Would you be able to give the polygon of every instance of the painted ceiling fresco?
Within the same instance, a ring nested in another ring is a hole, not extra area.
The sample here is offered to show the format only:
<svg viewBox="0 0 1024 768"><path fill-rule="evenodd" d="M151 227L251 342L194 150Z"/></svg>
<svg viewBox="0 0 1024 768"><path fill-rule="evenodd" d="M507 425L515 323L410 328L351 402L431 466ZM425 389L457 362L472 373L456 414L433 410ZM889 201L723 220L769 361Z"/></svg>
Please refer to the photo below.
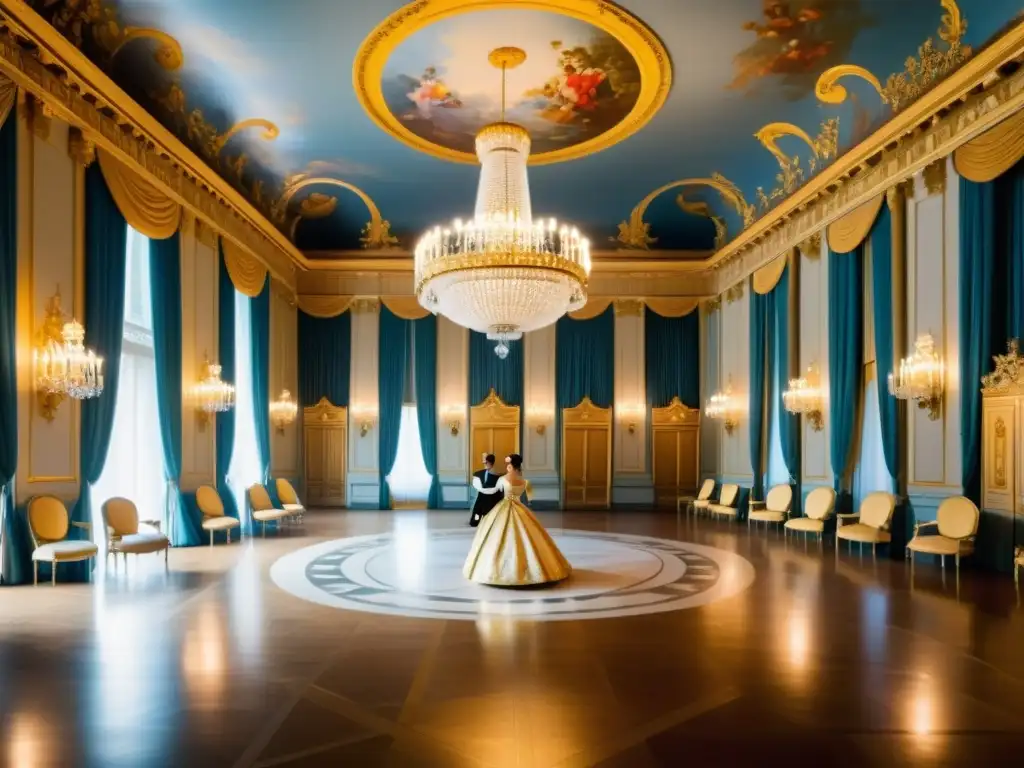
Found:
<svg viewBox="0 0 1024 768"><path fill-rule="evenodd" d="M517 46L527 52L526 62L508 73L507 117L528 127L533 141L531 184L534 212L576 223L601 248L708 249L733 237L1020 18L1021 0L620 0L617 7L591 0L520 1L372 0L29 0L32 6L141 104L243 193L304 250L410 247L428 226L472 213L478 174L472 160L474 131L500 115L501 76L486 60L494 46ZM415 23L432 2L449 7L429 24Z"/></svg>

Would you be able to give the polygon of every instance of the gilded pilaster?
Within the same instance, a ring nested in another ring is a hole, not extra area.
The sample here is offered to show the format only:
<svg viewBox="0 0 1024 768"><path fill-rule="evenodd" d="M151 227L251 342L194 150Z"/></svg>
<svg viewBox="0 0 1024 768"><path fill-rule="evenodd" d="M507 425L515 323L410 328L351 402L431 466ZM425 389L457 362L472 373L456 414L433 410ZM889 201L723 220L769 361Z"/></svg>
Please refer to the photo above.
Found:
<svg viewBox="0 0 1024 768"><path fill-rule="evenodd" d="M893 348L892 366L894 371L898 369L899 362L906 354L907 343L906 338L907 316L906 306L907 290L907 261L906 244L907 240L906 217L906 189L904 184L898 184L886 190L886 200L891 216L891 288ZM899 464L897 492L902 495L906 492L907 440L907 428L904 405L898 401L897 406L900 417L897 421L898 426ZM877 385L882 386L883 382L879 381Z"/></svg>

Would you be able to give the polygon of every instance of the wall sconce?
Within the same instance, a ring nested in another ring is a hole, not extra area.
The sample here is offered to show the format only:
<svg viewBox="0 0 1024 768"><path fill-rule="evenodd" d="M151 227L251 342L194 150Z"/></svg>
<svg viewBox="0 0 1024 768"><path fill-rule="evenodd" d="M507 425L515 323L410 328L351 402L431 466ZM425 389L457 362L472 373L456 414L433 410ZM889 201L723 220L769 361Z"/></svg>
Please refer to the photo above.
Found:
<svg viewBox="0 0 1024 768"><path fill-rule="evenodd" d="M376 409L368 407L353 407L352 411L354 422L358 424L360 437L365 437L376 425L377 414Z"/></svg>
<svg viewBox="0 0 1024 768"><path fill-rule="evenodd" d="M821 431L823 427L822 397L816 365L813 364L807 368L807 376L789 380L789 388L782 393L783 404L786 411L793 414L802 415L806 417L814 431Z"/></svg>
<svg viewBox="0 0 1024 768"><path fill-rule="evenodd" d="M278 432L283 434L285 427L294 422L297 416L298 407L289 390L283 389L278 399L270 403L269 409L271 422Z"/></svg>
<svg viewBox="0 0 1024 768"><path fill-rule="evenodd" d="M35 370L37 395L43 418L53 422L57 410L65 397L80 400L96 397L102 393L104 384L102 369L103 359L84 347L85 328L73 318L67 322L62 310L59 291L48 302L43 325L38 334L37 343L33 355Z"/></svg>
<svg viewBox="0 0 1024 768"><path fill-rule="evenodd" d="M915 400L920 409L928 409L929 420L936 420L940 417L944 382L944 364L935 350L934 339L930 334L922 334L916 339L914 354L901 360L898 371L890 374L888 378L889 394L901 400Z"/></svg>
<svg viewBox="0 0 1024 768"><path fill-rule="evenodd" d="M446 422L452 437L457 437L461 429L463 414L464 416L464 408L459 406L451 405L442 409L442 419Z"/></svg>
<svg viewBox="0 0 1024 768"><path fill-rule="evenodd" d="M732 386L730 378L724 391L715 392L709 399L704 410L705 416L711 419L723 421L725 430L729 436L733 433L739 422L739 411L732 394Z"/></svg>
<svg viewBox="0 0 1024 768"><path fill-rule="evenodd" d="M209 422L211 414L225 412L233 407L235 402L235 391L233 386L221 380L222 367L218 364L212 363L204 353L204 361L200 369L200 381L189 391L195 404L201 429Z"/></svg>
<svg viewBox="0 0 1024 768"><path fill-rule="evenodd" d="M643 423L645 415L645 406L641 405L634 405L632 406L623 406L617 407L617 414L620 421L624 424L629 434L635 434L639 425Z"/></svg>
<svg viewBox="0 0 1024 768"><path fill-rule="evenodd" d="M546 412L531 412L528 416L528 423L538 436L545 436L547 424L553 420L553 414Z"/></svg>

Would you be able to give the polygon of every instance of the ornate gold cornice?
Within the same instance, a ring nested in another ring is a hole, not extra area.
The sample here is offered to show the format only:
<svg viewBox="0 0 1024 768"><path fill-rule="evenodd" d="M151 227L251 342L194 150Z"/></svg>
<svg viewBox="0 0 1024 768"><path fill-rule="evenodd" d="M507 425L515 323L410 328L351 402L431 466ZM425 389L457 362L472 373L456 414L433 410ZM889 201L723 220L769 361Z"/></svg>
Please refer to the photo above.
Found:
<svg viewBox="0 0 1024 768"><path fill-rule="evenodd" d="M714 255L708 265L718 271L718 287L729 286L873 197L884 193L889 186L906 180L1024 106L1024 68L1003 79L996 73L999 67L1024 53L1024 23L978 53L948 78L906 109L780 204L772 214L759 220Z"/></svg>
<svg viewBox="0 0 1024 768"><path fill-rule="evenodd" d="M87 167L93 163L96 159L96 147L95 143L86 137L80 129L72 127L69 131L68 138L68 149L69 155L75 162L83 167Z"/></svg>
<svg viewBox="0 0 1024 768"><path fill-rule="evenodd" d="M644 302L640 299L631 299L615 299L613 303L614 311L615 315L622 316L642 316L644 311Z"/></svg>
<svg viewBox="0 0 1024 768"><path fill-rule="evenodd" d="M375 313L379 312L381 304L379 297L357 297L352 302L349 309L354 313Z"/></svg>
<svg viewBox="0 0 1024 768"><path fill-rule="evenodd" d="M40 112L30 106L34 129L39 119L56 117L81 130L86 139L143 173L159 188L199 218L263 262L275 277L294 290L296 265L303 268L307 260L269 220L162 125L138 105L106 75L21 0L0 0L0 70L42 105Z"/></svg>
<svg viewBox="0 0 1024 768"><path fill-rule="evenodd" d="M816 260L820 257L822 244L822 234L820 230L810 235L796 246L801 253L809 259Z"/></svg>
<svg viewBox="0 0 1024 768"><path fill-rule="evenodd" d="M946 158L945 157L925 167L922 172L922 179L925 189L929 195L940 195L944 193L946 188L947 170L947 165Z"/></svg>

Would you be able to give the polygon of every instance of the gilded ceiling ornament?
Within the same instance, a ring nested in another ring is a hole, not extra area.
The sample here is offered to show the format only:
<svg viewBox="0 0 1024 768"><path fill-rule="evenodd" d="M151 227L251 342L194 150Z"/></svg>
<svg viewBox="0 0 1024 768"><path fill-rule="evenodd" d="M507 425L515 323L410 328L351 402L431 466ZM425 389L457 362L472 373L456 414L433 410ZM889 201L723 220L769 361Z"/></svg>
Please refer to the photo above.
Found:
<svg viewBox="0 0 1024 768"><path fill-rule="evenodd" d="M762 187L757 189L758 203L762 210L767 210L773 202L794 192L805 181L805 175L798 155L789 156L778 147L777 140L785 135L801 139L813 151L809 163L809 172L813 173L818 167L819 161L826 161L836 157L838 146L839 118L831 118L822 122L817 136L813 139L802 129L792 123L778 122L767 124L753 135L776 158L781 168L776 177L776 187L769 193L765 193Z"/></svg>
<svg viewBox="0 0 1024 768"><path fill-rule="evenodd" d="M705 201L687 201L681 192L676 198L677 205L685 212L710 219L714 225L716 234L714 243L716 249L722 247L728 239L727 230L727 226L723 218L715 215L711 211L710 207Z"/></svg>
<svg viewBox="0 0 1024 768"><path fill-rule="evenodd" d="M392 235L390 229L391 226L389 220L381 220L376 225L371 221L366 223L361 231L360 241L364 249L371 250L390 250L399 246L399 242L397 236Z"/></svg>
<svg viewBox="0 0 1024 768"><path fill-rule="evenodd" d="M338 201L337 197L318 192L314 192L299 203L299 212L302 217L308 219L315 219L327 217L333 213L336 209Z"/></svg>
<svg viewBox="0 0 1024 768"><path fill-rule="evenodd" d="M266 141L274 141L280 136L280 130L277 125L270 121L262 118L249 118L236 123L225 133L217 137L214 143L215 154L219 154L226 144L235 136L242 131L252 128L261 128L262 132L259 137Z"/></svg>
<svg viewBox="0 0 1024 768"><path fill-rule="evenodd" d="M815 87L815 94L819 100L825 103L837 105L843 103L848 95L847 89L838 82L841 78L850 77L856 77L868 82L881 97L883 93L883 88L877 77L865 68L857 65L844 64L832 67L826 70L820 75Z"/></svg>

